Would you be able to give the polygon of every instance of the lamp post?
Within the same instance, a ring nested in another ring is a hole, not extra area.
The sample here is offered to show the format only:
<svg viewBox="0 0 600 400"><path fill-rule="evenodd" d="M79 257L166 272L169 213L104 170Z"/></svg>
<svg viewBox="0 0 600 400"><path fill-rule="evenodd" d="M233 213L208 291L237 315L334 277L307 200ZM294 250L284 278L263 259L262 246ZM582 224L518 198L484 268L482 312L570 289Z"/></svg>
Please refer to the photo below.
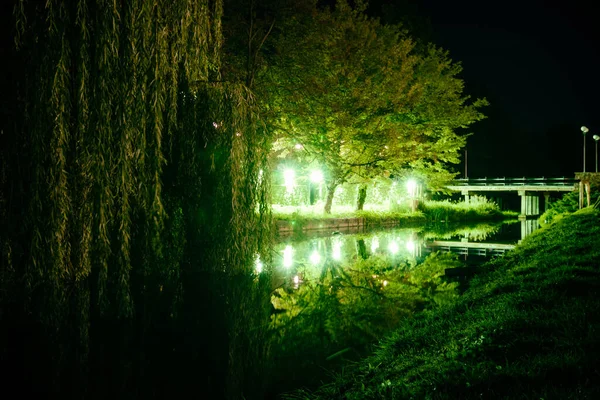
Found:
<svg viewBox="0 0 600 400"><path fill-rule="evenodd" d="M589 130L586 126L582 126L581 129L581 130L583 134L583 171L585 174L586 170L586 134Z"/></svg>
<svg viewBox="0 0 600 400"><path fill-rule="evenodd" d="M409 195L411 208L411 211L414 212L416 211L416 201L415 197L417 188L417 182L413 179L409 179L406 183L407 190Z"/></svg>
<svg viewBox="0 0 600 400"><path fill-rule="evenodd" d="M598 135L593 135L593 138L595 142L595 155L596 167L595 171L597 174L598 170L598 141L600 140L600 136Z"/></svg>
<svg viewBox="0 0 600 400"><path fill-rule="evenodd" d="M466 147L465 149L465 179L468 179L468 168L467 170L468 164L468 155Z"/></svg>

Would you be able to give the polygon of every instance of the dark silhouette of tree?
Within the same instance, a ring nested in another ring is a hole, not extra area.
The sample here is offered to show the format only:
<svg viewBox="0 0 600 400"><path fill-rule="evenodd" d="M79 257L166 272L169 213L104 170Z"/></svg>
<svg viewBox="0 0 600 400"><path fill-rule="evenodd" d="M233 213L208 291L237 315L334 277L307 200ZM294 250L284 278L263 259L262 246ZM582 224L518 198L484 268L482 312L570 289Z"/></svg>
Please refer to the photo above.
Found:
<svg viewBox="0 0 600 400"><path fill-rule="evenodd" d="M2 60L12 75L4 93L0 159L0 255L0 326L2 371L11 371L5 382L23 392L78 398L184 397L191 393L212 397L237 399L254 389L259 393L264 331L268 308L268 282L253 273L257 254L268 261L269 227L266 156L271 142L258 123L255 102L243 79L224 83L221 74L222 0L162 1L53 0L46 2L14 1L14 18L10 23L11 57Z"/></svg>

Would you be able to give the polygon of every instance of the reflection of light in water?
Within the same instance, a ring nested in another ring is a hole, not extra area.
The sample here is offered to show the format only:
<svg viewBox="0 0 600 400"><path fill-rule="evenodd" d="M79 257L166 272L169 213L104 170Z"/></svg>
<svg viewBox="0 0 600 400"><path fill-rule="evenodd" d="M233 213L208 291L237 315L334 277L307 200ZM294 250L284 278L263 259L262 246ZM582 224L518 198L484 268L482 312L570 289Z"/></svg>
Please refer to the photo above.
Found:
<svg viewBox="0 0 600 400"><path fill-rule="evenodd" d="M314 250L312 254L310 256L310 260L313 264L317 264L319 263L321 258L317 250Z"/></svg>
<svg viewBox="0 0 600 400"><path fill-rule="evenodd" d="M339 238L335 238L333 239L332 248L332 258L339 261L341 258L341 248L342 244L340 239Z"/></svg>
<svg viewBox="0 0 600 400"><path fill-rule="evenodd" d="M384 287L388 285L388 281L386 279L385 281L384 279L383 284Z"/></svg>
<svg viewBox="0 0 600 400"><path fill-rule="evenodd" d="M260 259L260 255L258 254L256 255L255 264L255 270L257 274L260 274L262 272L263 268L263 264L261 260Z"/></svg>
<svg viewBox="0 0 600 400"><path fill-rule="evenodd" d="M295 275L293 279L294 285L294 289L298 289L300 281L300 279L298 275Z"/></svg>
<svg viewBox="0 0 600 400"><path fill-rule="evenodd" d="M397 253L399 249L398 245L395 241L391 241L388 246L388 250L393 254L395 254Z"/></svg>
<svg viewBox="0 0 600 400"><path fill-rule="evenodd" d="M379 240L377 236L375 236L372 238L371 245L371 251L374 252L379 248Z"/></svg>
<svg viewBox="0 0 600 400"><path fill-rule="evenodd" d="M414 253L415 248L415 244L412 240L408 240L406 244L406 248L410 253Z"/></svg>
<svg viewBox="0 0 600 400"><path fill-rule="evenodd" d="M283 255L283 266L286 268L290 268L293 264L293 249L291 245L287 245L284 250Z"/></svg>

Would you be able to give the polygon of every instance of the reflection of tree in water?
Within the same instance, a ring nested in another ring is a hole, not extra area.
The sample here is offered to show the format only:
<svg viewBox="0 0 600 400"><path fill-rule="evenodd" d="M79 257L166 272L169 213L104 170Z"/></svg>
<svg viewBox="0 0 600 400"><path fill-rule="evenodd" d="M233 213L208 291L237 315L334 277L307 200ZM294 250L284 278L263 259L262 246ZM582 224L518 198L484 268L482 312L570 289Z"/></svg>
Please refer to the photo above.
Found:
<svg viewBox="0 0 600 400"><path fill-rule="evenodd" d="M399 262L388 256L378 255L365 259L367 252L364 240L357 240L358 258L344 265L328 260L318 266L305 265L299 268L298 275L302 277L302 282L295 290L293 285L276 289L271 301L276 311L272 316L271 325L273 333L274 378L285 390L286 378L290 380L288 384L316 384L322 379L319 366L330 370L348 358L355 358L396 326L402 318L407 318L416 311L450 302L458 296L455 283L447 283L442 280L444 269L460 265L453 255L434 253L428 256L422 264Z"/></svg>
<svg viewBox="0 0 600 400"><path fill-rule="evenodd" d="M457 237L462 237L466 238L470 241L481 241L485 240L499 232L503 222L495 224L479 224L471 226L464 226L466 225L449 227L445 224L437 226L436 225L428 226L426 230L422 234L424 239L451 239Z"/></svg>
<svg viewBox="0 0 600 400"><path fill-rule="evenodd" d="M358 239L357 242L357 250L358 254L363 260L368 258L368 255L364 239Z"/></svg>

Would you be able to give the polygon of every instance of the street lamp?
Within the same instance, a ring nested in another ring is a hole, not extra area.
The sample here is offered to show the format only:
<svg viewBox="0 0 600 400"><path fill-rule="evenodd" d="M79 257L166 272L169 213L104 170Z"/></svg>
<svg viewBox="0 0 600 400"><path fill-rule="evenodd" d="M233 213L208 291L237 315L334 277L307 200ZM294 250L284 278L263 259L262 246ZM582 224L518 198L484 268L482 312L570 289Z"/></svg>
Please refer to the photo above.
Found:
<svg viewBox="0 0 600 400"><path fill-rule="evenodd" d="M291 194L294 190L295 184L295 171L292 169L287 169L285 170L284 171L284 184L286 188L286 192Z"/></svg>
<svg viewBox="0 0 600 400"><path fill-rule="evenodd" d="M319 170L315 170L311 172L310 179L313 183L319 183L323 182L323 173Z"/></svg>
<svg viewBox="0 0 600 400"><path fill-rule="evenodd" d="M598 171L598 141L600 140L600 136L598 135L593 135L593 138L595 142L595 151L596 169L596 174Z"/></svg>
<svg viewBox="0 0 600 400"><path fill-rule="evenodd" d="M583 142L583 171L585 174L586 170L586 146L586 142L585 137L586 139L586 134L589 130L586 126L582 126L581 129L581 130L583 134L584 141Z"/></svg>
<svg viewBox="0 0 600 400"><path fill-rule="evenodd" d="M413 198L415 195L417 187L417 182L413 179L409 179L406 183L407 190L408 192L410 197Z"/></svg>
<svg viewBox="0 0 600 400"><path fill-rule="evenodd" d="M466 147L465 150L465 179L468 179L468 155Z"/></svg>
<svg viewBox="0 0 600 400"><path fill-rule="evenodd" d="M415 198L417 187L417 182L413 179L409 179L406 183L407 190L410 198L410 203L412 212L416 212L416 202Z"/></svg>

